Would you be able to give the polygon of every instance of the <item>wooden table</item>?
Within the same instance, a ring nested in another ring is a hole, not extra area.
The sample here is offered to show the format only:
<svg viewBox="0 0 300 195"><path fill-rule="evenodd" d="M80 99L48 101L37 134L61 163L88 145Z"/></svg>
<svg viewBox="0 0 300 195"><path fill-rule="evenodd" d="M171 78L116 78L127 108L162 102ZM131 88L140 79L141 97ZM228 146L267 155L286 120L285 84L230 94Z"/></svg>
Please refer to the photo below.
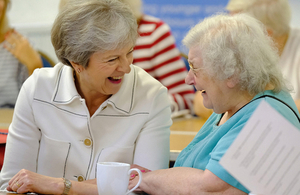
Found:
<svg viewBox="0 0 300 195"><path fill-rule="evenodd" d="M0 109L0 129L8 129L9 126L12 120L13 112L15 110L11 109Z"/></svg>
<svg viewBox="0 0 300 195"><path fill-rule="evenodd" d="M0 191L0 195L22 195L18 193L12 193L14 192L9 193L11 192ZM29 194L35 195L33 194L38 195L36 193L26 193ZM24 194L23 193L23 195L24 195Z"/></svg>
<svg viewBox="0 0 300 195"><path fill-rule="evenodd" d="M181 118L173 119L173 124L170 129L171 129L170 144L170 161L175 161L178 155L181 151L183 149L190 143L198 132L205 122L207 120L197 117L192 117L190 118Z"/></svg>
<svg viewBox="0 0 300 195"><path fill-rule="evenodd" d="M22 195L22 194L17 194L17 193L14 193L12 192L10 193L10 192L4 192L4 191L0 191L0 195ZM28 193L28 194L35 194L35 193ZM23 194L24 195L24 194Z"/></svg>
<svg viewBox="0 0 300 195"><path fill-rule="evenodd" d="M2 168L3 162L5 150L5 146L6 142L8 129L10 124L12 120L13 112L15 110L11 109L0 109L0 133L1 131L0 138L0 171ZM6 135L4 134L5 132L6 134Z"/></svg>

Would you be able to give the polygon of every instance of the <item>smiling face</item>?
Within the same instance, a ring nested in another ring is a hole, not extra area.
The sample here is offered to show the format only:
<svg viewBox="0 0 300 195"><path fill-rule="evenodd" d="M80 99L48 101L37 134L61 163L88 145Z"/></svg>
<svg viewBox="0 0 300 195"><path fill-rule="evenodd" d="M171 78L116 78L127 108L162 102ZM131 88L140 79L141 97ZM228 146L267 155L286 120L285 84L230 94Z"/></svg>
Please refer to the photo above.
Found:
<svg viewBox="0 0 300 195"><path fill-rule="evenodd" d="M121 86L123 79L124 75L130 73L130 66L133 60L132 51L133 53L133 46L130 45L126 47L109 51L103 52L97 52L91 55L87 68L84 69L82 66L72 62L71 63L73 67L77 72L76 74L78 84L76 85L79 92L82 95L86 98L91 97L95 98L100 97L108 97L118 92ZM79 69L81 73L77 73Z"/></svg>
<svg viewBox="0 0 300 195"><path fill-rule="evenodd" d="M201 56L201 51L199 47L192 47L189 52L188 58L190 63L191 69L186 77L185 82L190 85L194 85L195 87L198 91L202 91L203 100L203 104L206 108L211 109L213 109L215 113L222 113L226 111L226 104L228 87L227 86L226 81L222 81L215 79L208 74L203 68L203 64ZM193 67L194 71L192 69Z"/></svg>

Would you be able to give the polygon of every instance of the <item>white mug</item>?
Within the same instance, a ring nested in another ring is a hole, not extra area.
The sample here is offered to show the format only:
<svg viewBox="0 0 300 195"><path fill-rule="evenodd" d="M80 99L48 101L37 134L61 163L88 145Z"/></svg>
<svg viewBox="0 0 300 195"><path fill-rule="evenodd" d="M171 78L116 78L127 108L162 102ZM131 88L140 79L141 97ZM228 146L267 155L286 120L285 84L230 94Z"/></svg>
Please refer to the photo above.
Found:
<svg viewBox="0 0 300 195"><path fill-rule="evenodd" d="M140 184L142 180L142 174L140 170L136 168L130 169L130 164L125 163L113 162L98 162L97 165L97 183L98 191L99 195L124 195L129 193L135 190ZM136 186L129 191L128 190L129 178L132 171L137 171L139 175L139 180Z"/></svg>

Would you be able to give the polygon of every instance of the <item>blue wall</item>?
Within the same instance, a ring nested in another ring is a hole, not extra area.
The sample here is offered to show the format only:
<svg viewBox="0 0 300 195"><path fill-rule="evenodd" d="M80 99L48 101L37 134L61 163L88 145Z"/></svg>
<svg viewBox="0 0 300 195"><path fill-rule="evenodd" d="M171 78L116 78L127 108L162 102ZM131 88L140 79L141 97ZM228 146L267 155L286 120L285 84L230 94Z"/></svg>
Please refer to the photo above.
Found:
<svg viewBox="0 0 300 195"><path fill-rule="evenodd" d="M187 53L186 49L182 45L181 41L189 30L193 26L206 17L216 13L225 11L225 6L227 5L227 1L223 0L171 0L143 0L143 9L145 14L151 15L160 18L170 26L173 34L176 40L176 43L178 47L182 52Z"/></svg>

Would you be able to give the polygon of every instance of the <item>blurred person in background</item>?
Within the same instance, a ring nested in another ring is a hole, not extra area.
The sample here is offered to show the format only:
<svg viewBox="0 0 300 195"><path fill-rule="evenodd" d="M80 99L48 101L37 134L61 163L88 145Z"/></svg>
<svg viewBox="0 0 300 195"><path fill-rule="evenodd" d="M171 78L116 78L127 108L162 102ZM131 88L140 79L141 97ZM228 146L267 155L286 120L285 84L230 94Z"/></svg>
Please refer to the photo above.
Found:
<svg viewBox="0 0 300 195"><path fill-rule="evenodd" d="M299 111L300 111L300 29L290 27L291 15L291 11L290 6L288 0L229 0L226 9L232 14L243 12L249 14L260 21L266 26L268 34L272 37L277 46L279 55L280 55L279 66L285 78L293 85L294 91L290 92L296 104Z"/></svg>
<svg viewBox="0 0 300 195"><path fill-rule="evenodd" d="M6 12L10 4L10 0L0 0L0 71L0 107L8 107L13 108L17 99L18 94L21 87L23 83L34 70L34 69L42 67L42 60L40 56L37 51L33 49L29 42L26 38L9 26L7 17Z"/></svg>
<svg viewBox="0 0 300 195"><path fill-rule="evenodd" d="M5 189L19 193L34 192L41 194L97 194L96 175L96 166L98 162L122 162L132 164L138 164L151 170L169 168L171 112L167 88L141 68L133 65L133 49L138 36L136 20L128 6L116 0L85 0L68 3L59 13L53 25L51 32L51 40L58 58L60 62L51 68L39 68L23 83L14 111L14 115L9 130L3 167L0 174L0 184L1 190Z"/></svg>
<svg viewBox="0 0 300 195"><path fill-rule="evenodd" d="M142 68L168 88L169 93L171 100L177 104L179 110L188 109L193 113L194 88L186 84L184 80L187 73L186 67L178 49L175 44L175 39L168 24L164 23L161 19L150 16L142 13L142 0L119 0L130 6L137 20L139 37L136 43L133 54L134 59L132 63Z"/></svg>

